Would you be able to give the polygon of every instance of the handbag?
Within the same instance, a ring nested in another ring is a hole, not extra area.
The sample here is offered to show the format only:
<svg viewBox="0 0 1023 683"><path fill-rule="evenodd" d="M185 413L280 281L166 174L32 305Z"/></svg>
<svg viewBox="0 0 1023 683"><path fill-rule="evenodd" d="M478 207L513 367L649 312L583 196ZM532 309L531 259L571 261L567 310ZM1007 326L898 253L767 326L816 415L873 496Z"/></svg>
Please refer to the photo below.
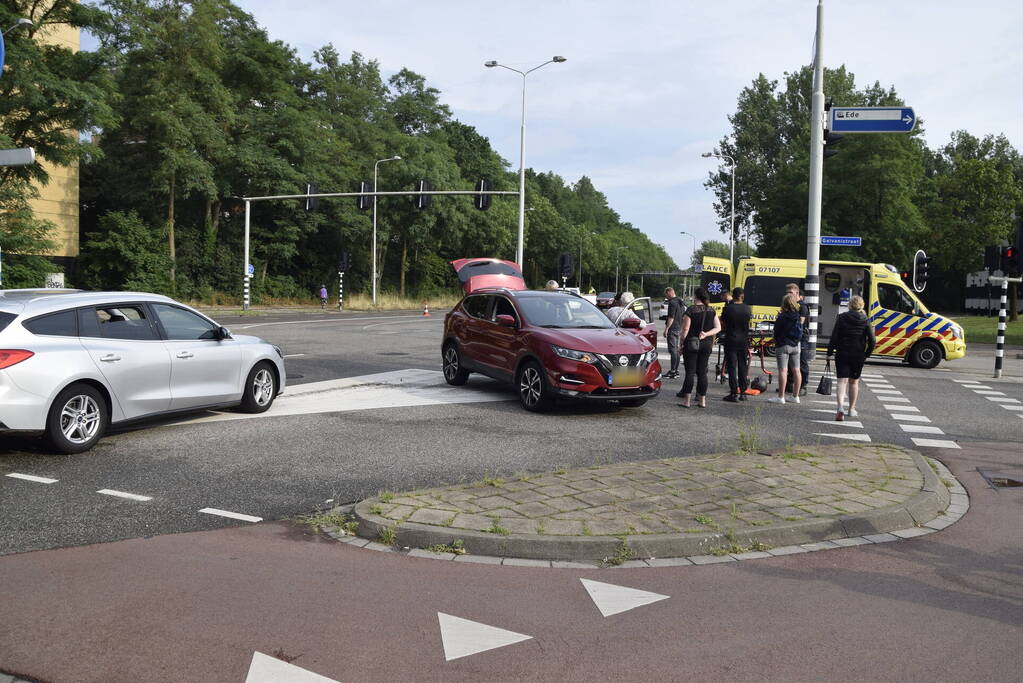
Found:
<svg viewBox="0 0 1023 683"><path fill-rule="evenodd" d="M684 350L691 352L699 352L703 341L697 336L693 336L691 337L687 337L684 344ZM701 325L698 333L704 331L706 315L709 311L705 310L701 319Z"/></svg>
<svg viewBox="0 0 1023 683"><path fill-rule="evenodd" d="M832 393L832 379L830 375L831 369L831 361L828 357L824 373L820 378L816 393L821 395L830 396Z"/></svg>

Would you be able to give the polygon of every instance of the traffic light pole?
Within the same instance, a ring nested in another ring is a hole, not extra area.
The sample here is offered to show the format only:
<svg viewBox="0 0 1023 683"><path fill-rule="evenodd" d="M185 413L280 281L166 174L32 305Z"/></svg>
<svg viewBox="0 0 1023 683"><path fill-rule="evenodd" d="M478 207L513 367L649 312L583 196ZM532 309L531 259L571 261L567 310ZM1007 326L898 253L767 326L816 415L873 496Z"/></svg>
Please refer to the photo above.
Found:
<svg viewBox="0 0 1023 683"><path fill-rule="evenodd" d="M995 368L993 378L1000 378L1002 374L1004 351L1004 340L1006 327L1008 287L1010 283L1020 283L1023 278L1013 278L993 276L988 280L995 284L1001 284L1001 291L999 317L996 339L995 364Z"/></svg>
<svg viewBox="0 0 1023 683"><path fill-rule="evenodd" d="M808 341L810 350L816 349L818 332L819 300L819 270L823 169L824 135L823 51L822 38L823 14L823 1L819 0L817 7L813 83L811 106L810 162L806 259L805 292L804 300L809 310L808 329Z"/></svg>
<svg viewBox="0 0 1023 683"><path fill-rule="evenodd" d="M343 282L344 272L339 270L338 275L339 280L338 283L338 309L339 311L343 310Z"/></svg>

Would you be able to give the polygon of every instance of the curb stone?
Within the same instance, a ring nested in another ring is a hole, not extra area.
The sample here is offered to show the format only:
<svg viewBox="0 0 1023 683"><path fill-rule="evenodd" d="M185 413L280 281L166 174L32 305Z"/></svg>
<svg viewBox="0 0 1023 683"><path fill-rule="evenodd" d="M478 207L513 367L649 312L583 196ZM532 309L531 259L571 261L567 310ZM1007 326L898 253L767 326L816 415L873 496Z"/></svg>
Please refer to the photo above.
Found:
<svg viewBox="0 0 1023 683"><path fill-rule="evenodd" d="M734 534L730 539L720 533L708 533L694 538L673 534L614 537L542 537L510 534L506 536L462 530L452 530L405 522L397 527L395 546L413 548L444 545L460 539L474 549L473 554L449 557L450 553L406 552L416 557L473 563L556 568L628 568L714 564L904 540L933 533L956 523L969 509L969 498L963 486L941 462L909 451L924 480L921 491L903 503L834 519L809 520L757 528L756 533ZM367 512L375 500L370 498L355 505L360 537L347 536L338 530L327 530L328 535L345 543L378 551L395 552L395 548L367 540L394 525ZM768 546L768 550L710 555L703 551L722 547L724 543ZM624 540L634 552L634 558L617 565L605 561L614 556Z"/></svg>

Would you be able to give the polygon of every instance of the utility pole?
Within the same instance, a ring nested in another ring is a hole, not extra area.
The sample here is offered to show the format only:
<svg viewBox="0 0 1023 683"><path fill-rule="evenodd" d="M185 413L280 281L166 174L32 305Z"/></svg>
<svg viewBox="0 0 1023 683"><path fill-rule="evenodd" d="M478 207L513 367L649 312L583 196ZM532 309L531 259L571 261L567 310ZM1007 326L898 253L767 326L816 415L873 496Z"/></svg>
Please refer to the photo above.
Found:
<svg viewBox="0 0 1023 683"><path fill-rule="evenodd" d="M822 28L823 24L823 0L818 0L816 19L815 48L811 116L809 192L806 260L805 293L804 299L809 309L808 332L810 348L816 351L818 331L819 301L819 269L824 143L823 135L824 121L823 60Z"/></svg>

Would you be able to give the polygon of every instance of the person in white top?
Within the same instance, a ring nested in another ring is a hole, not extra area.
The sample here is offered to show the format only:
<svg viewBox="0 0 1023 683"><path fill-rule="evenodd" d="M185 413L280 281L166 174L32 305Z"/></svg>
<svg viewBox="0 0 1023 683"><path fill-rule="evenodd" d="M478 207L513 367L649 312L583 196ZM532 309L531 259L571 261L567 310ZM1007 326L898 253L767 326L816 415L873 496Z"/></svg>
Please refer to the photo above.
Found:
<svg viewBox="0 0 1023 683"><path fill-rule="evenodd" d="M641 323L640 327L644 327L646 323L636 313L631 310L630 305L636 298L631 292L625 291L617 296L613 306L605 311L606 316L613 322L620 324L622 319L633 318L639 319ZM621 314L625 312L624 316Z"/></svg>

